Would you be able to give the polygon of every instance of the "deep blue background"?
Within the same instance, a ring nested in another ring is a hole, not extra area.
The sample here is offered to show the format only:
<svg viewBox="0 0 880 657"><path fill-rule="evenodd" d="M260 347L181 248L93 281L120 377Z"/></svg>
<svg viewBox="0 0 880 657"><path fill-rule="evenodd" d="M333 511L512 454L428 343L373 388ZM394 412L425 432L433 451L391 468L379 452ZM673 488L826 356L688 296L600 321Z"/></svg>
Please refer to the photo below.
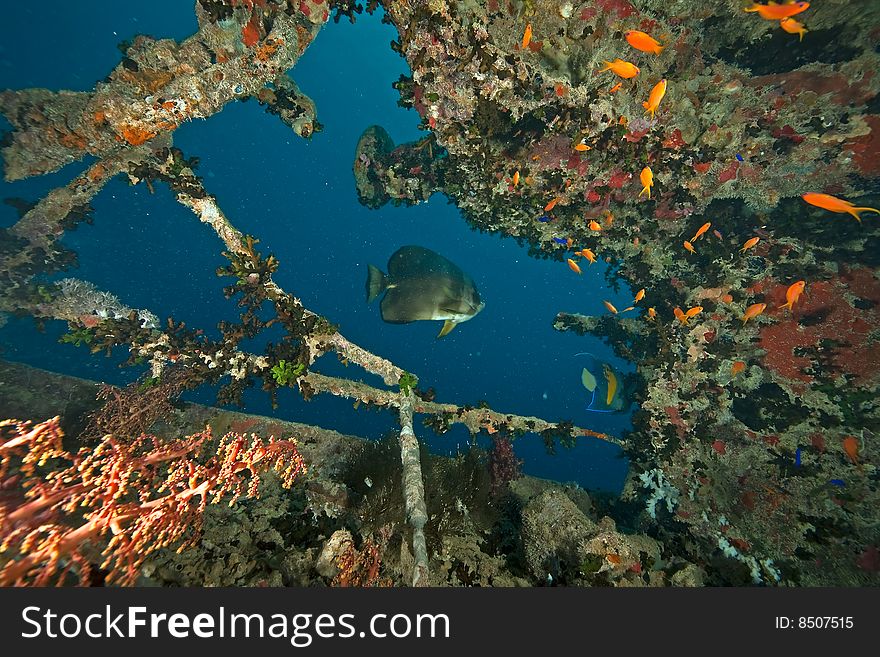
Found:
<svg viewBox="0 0 880 657"><path fill-rule="evenodd" d="M282 261L276 280L313 310L327 316L351 340L421 376L421 387L435 386L439 400L464 404L486 399L495 410L537 415L550 420L569 419L582 426L617 434L629 426L629 415L587 413L578 352L588 351L631 371L597 340L554 331L551 324L556 312L602 313L602 298L624 308L633 296L623 285L620 295L606 289L601 261L577 277L563 263L532 259L512 240L471 231L453 205L440 195L416 207L369 210L358 204L351 168L357 138L369 124L382 124L397 143L420 138L417 113L397 107L397 92L390 86L408 66L388 45L397 33L376 16L361 15L355 25L328 23L293 71L294 80L317 104L319 120L326 129L305 142L253 101L229 104L218 116L181 126L173 139L187 156L199 156L206 186L238 228L261 239L261 247ZM95 225L80 227L63 240L80 255L80 269L64 274L86 279L120 296L129 306L144 307L210 331L220 318L235 319L235 305L223 298L215 267L225 264L218 239L159 184L154 195L117 178L93 201ZM168 0L120 4L106 0L77 3L53 1L32 9L18 2L6 9L4 37L0 44L0 88L40 87L89 90L119 62L118 43L139 33L182 39L197 29L191 2ZM377 305L365 305L364 286L368 261L384 270L389 256L403 244L420 244L446 256L474 277L487 308L442 340L434 340L441 325L434 321L395 326L381 321ZM0 332L3 356L53 370L124 384L140 372L115 368L122 355L108 360L57 342L67 325L54 321L45 334L34 333L31 321L11 320ZM538 438L530 434L515 443L528 473L618 492L627 466L617 447L589 439L550 458ZM352 410L351 402L321 395L307 404L294 391L282 391L277 415L375 439L396 426L392 415ZM84 165L80 162L50 176L3 185L1 196L35 200L57 185L65 184ZM468 434L460 426L442 437L420 431L434 450L449 453L467 446ZM246 398L248 411L273 415L266 393L252 391ZM318 362L318 371L361 377L356 368L345 369L331 356ZM0 208L0 225L11 225L17 216L5 205ZM202 390L191 399L211 404L214 392Z"/></svg>

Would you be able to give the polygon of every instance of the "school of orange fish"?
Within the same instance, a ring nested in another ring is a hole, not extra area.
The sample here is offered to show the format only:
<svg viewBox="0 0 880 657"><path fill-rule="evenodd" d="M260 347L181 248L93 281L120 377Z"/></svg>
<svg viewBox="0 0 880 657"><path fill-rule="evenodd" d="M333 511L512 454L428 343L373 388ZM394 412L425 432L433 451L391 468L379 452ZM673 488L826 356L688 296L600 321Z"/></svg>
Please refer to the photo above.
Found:
<svg viewBox="0 0 880 657"><path fill-rule="evenodd" d="M780 27L787 33L799 35L799 40L803 40L804 34L808 31L803 24L792 18L810 8L810 2L792 1L785 4L779 4L771 1L766 4L754 4L743 11L757 14L764 20L779 21ZM880 214L880 210L869 207L857 207L853 203L824 193L808 192L800 197L808 204L836 213L848 213L861 223L860 212L870 212ZM625 40L636 50L656 56L660 55L665 46L645 32L637 30L629 30L624 33ZM612 61L605 61L600 73L608 71L625 80L632 79L640 74L640 68L631 62L617 58ZM662 79L653 86L647 100L642 103L646 113L653 119L667 90L667 79ZM789 286L786 293L786 303L779 307L791 311L806 287L806 281L800 280ZM644 166L639 175L639 181L642 186L639 196L645 195L647 200L651 200L651 191L654 184L654 174L649 166ZM684 311L677 306L673 311L675 318L683 325L688 325L689 320L703 312L702 306L697 306ZM746 308L741 319L743 325L762 314L768 305L764 303L753 303ZM706 222L699 228L691 239L683 242L684 249L692 254L696 254L694 243L711 228L711 222ZM616 314L633 310L646 294L645 288L636 293L632 306L620 311L606 299L603 303L610 313ZM594 252L587 248L574 252L573 256L586 258L591 265L597 260ZM525 28L521 46L524 50L529 46L532 36L532 27L530 23ZM758 244L761 238L756 236L747 240L740 249L740 253L744 253ZM582 270L575 258L567 258L569 269L581 275ZM731 368L734 377L745 368L745 363L737 360ZM582 153L591 149L582 139L573 149ZM556 196L544 208L544 212L550 212L561 199ZM592 219L587 226L593 231L601 231L603 226ZM647 318L656 322L657 313L654 307L648 307ZM519 183L519 170L511 177L514 188ZM623 82L618 82L609 91L614 94L621 89ZM609 211L605 222L610 226L614 215ZM620 125L626 125L626 117L620 116ZM724 300L728 302L734 301L728 293ZM573 241L569 237L566 245L571 248Z"/></svg>

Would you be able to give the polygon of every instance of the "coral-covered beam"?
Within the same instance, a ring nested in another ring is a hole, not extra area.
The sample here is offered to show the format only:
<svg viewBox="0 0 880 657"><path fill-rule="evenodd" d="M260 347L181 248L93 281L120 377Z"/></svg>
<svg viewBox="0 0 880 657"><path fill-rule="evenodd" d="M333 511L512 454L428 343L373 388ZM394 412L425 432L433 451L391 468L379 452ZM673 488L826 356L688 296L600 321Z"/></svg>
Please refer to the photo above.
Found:
<svg viewBox="0 0 880 657"><path fill-rule="evenodd" d="M310 333L305 339L310 351L310 364L327 352L334 351L341 357L348 361L359 365L371 373L381 376L386 385L396 385L404 371L389 361L374 354L352 343L335 330L329 333L318 332ZM199 179L194 179L189 183L190 193L178 191L177 200L196 214L202 222L210 226L225 245L228 252L244 256L249 255L244 235L236 228L218 205L216 199L205 191ZM278 307L284 307L286 313L292 307L307 317L318 318L319 316L303 306L300 299L287 293L272 279L271 275L263 275L258 280L264 289L267 297ZM156 166L165 166L162 162Z"/></svg>
<svg viewBox="0 0 880 657"><path fill-rule="evenodd" d="M474 408L426 401L416 398L413 402L413 413L442 417L450 423L459 423L465 425L471 433L477 433L482 429L498 431L504 429L514 432L540 432L559 430L563 431L571 437L592 437L623 446L623 441L616 437L575 426L563 427L559 423L555 423L535 417L501 413L488 408ZM400 407L400 396L397 391L383 390L362 383L311 372L302 378L300 385L305 385L316 392L328 392L337 396L358 400L367 403L396 408Z"/></svg>
<svg viewBox="0 0 880 657"><path fill-rule="evenodd" d="M255 17L258 25L272 24L267 35L252 31L255 40L242 39L241 30L225 28L201 14L201 30L179 44L173 40L138 37L129 48L126 56L104 83L98 85L94 92L53 92L42 89L10 90L0 92L0 107L13 126L12 143L3 149L6 180L16 180L53 171L88 154L104 159L120 150L143 144L162 134L171 133L185 121L212 116L231 100L256 95L260 89L293 66L324 22L298 13L289 15L272 4L261 8L239 9L233 13L232 19L248 26Z"/></svg>
<svg viewBox="0 0 880 657"><path fill-rule="evenodd" d="M400 392L399 413L401 428L399 438L403 471L403 482L404 499L408 522L412 528L413 534L412 543L415 563L412 582L413 586L428 586L428 559L424 529L428 517L424 494L424 486L420 461L420 448L413 429L413 396L411 392L407 394Z"/></svg>

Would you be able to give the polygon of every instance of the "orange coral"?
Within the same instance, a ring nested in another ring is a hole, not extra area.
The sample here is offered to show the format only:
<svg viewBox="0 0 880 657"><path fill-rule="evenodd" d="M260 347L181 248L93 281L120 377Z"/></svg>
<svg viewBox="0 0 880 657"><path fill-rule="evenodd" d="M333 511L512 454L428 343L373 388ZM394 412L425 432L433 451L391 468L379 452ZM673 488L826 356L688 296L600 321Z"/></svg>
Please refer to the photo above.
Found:
<svg viewBox="0 0 880 657"><path fill-rule="evenodd" d="M242 497L256 498L262 474L274 469L286 489L307 469L294 441L228 433L215 444L209 427L204 431L167 443L145 433L130 441L108 435L94 448L83 447L75 455L63 449L59 417L37 425L13 420L0 421L0 489L7 492L22 484L24 499L9 503L7 493L0 502L0 586L62 584L70 574L77 574L80 585L89 584L98 546L109 583L135 584L145 557L157 550L178 544L178 550L197 541L206 505L228 500L230 505ZM378 570L378 551L369 566Z"/></svg>
<svg viewBox="0 0 880 657"><path fill-rule="evenodd" d="M245 46L249 48L254 46L259 41L260 35L260 20L257 13L253 13L249 21L244 27L242 31L242 40Z"/></svg>
<svg viewBox="0 0 880 657"><path fill-rule="evenodd" d="M280 44L280 41L275 41L267 40L267 42L257 50L255 55L257 60L264 62L268 61L271 56L276 52Z"/></svg>
<svg viewBox="0 0 880 657"><path fill-rule="evenodd" d="M308 46L313 36L306 28L296 23L295 28L297 33L299 45L298 50L298 54L302 54Z"/></svg>
<svg viewBox="0 0 880 657"><path fill-rule="evenodd" d="M134 146L142 144L156 136L157 133L135 126L124 126L121 133L122 138L130 144Z"/></svg>
<svg viewBox="0 0 880 657"><path fill-rule="evenodd" d="M87 146L87 140L82 136L72 132L68 132L61 135L58 140L60 144L67 148L78 150L84 150Z"/></svg>
<svg viewBox="0 0 880 657"><path fill-rule="evenodd" d="M104 166L100 163L101 162L97 163L86 172L87 177L93 182L97 181L105 175L106 171Z"/></svg>

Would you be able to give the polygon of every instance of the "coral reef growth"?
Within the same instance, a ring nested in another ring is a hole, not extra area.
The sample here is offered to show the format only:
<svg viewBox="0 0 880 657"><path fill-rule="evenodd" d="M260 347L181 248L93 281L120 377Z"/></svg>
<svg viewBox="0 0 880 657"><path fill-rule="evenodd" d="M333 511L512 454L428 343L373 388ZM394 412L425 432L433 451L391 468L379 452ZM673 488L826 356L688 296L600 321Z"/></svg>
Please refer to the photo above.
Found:
<svg viewBox="0 0 880 657"><path fill-rule="evenodd" d="M10 420L0 421L0 488L9 491L18 481L25 487L24 499L15 503L4 500L0 530L0 585L59 585L72 576L81 584L109 583L132 584L138 580L143 562L152 553L171 545L181 550L197 539L206 505L226 501L231 505L241 497L257 497L261 476L272 469L280 476L282 485L289 488L306 469L294 440L259 439L230 433L215 441L209 429L172 442L162 442L144 433L132 440L121 440L109 434L96 446L72 454L64 450L58 416L40 424ZM199 461L199 453L212 455Z"/></svg>

